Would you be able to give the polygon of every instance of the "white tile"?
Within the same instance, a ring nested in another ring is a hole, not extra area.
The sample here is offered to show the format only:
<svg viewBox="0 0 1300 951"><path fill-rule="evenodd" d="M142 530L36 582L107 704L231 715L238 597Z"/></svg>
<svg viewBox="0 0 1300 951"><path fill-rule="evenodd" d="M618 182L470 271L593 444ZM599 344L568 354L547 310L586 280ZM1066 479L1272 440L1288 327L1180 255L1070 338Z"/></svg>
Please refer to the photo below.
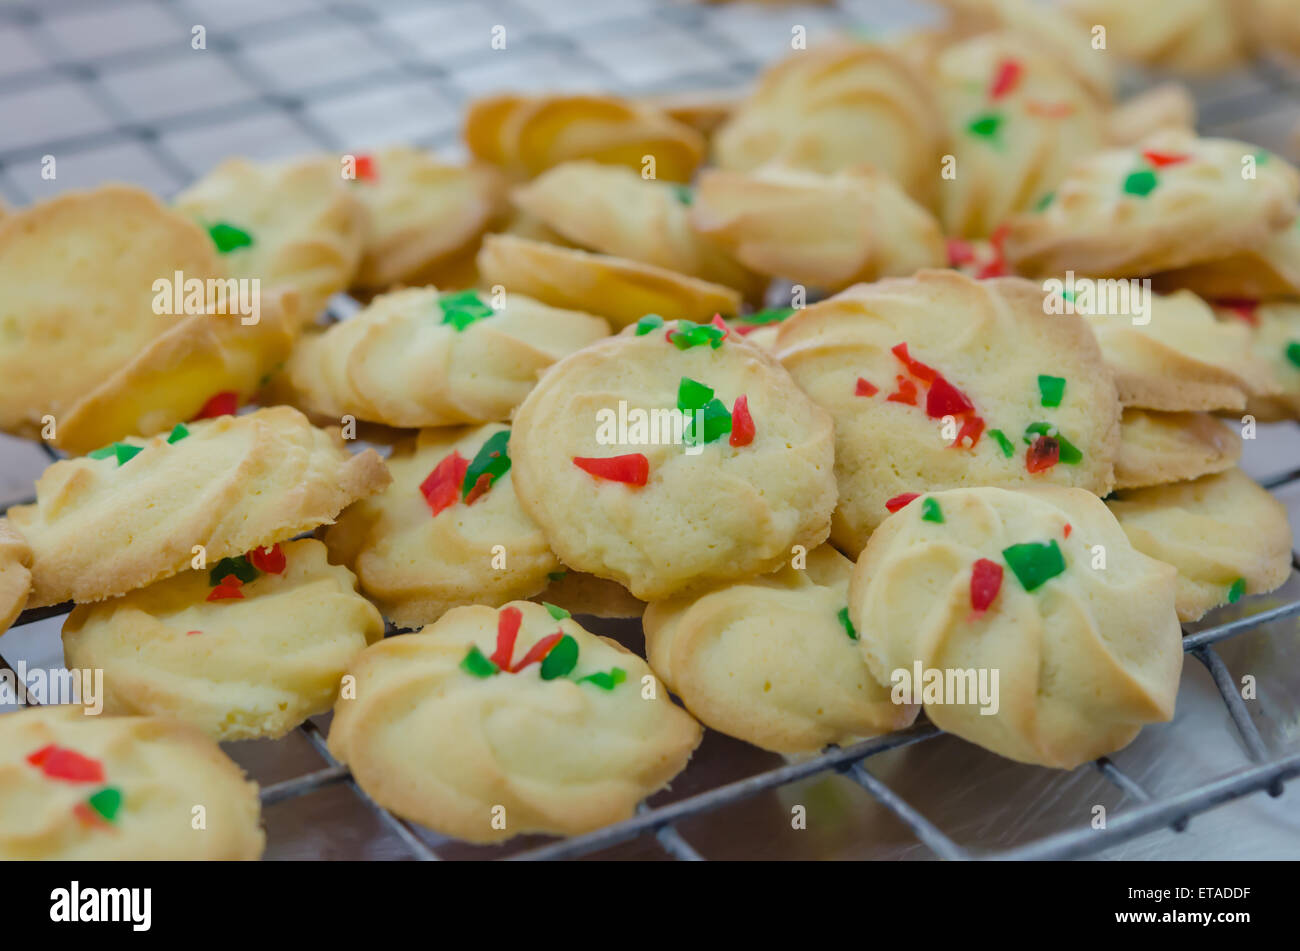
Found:
<svg viewBox="0 0 1300 951"><path fill-rule="evenodd" d="M102 9L93 9L58 15L58 4L46 4L42 7L49 12L43 20L43 27L69 59L79 60L143 49L158 48L174 43L177 49L189 49L191 39L190 26L173 17L167 8L153 3L114 2L104 4Z"/></svg>
<svg viewBox="0 0 1300 951"><path fill-rule="evenodd" d="M310 106L308 112L334 133L344 147L370 148L429 136L459 123L459 110L434 90L427 81L413 80L330 99Z"/></svg>
<svg viewBox="0 0 1300 951"><path fill-rule="evenodd" d="M393 56L368 41L360 31L339 27L297 35L289 35L265 42L251 42L243 48L244 58L264 72L280 91L296 91L332 81L338 81L360 76L394 66Z"/></svg>
<svg viewBox="0 0 1300 951"><path fill-rule="evenodd" d="M517 8L485 0L481 2L447 3L434 6L404 9L384 17L385 27L419 52L424 60L437 63L449 56L480 52L485 57L499 56L504 50L492 50L493 29L498 26L505 27L505 49L520 48L528 36L537 34L536 23L530 15L517 13Z"/></svg>
<svg viewBox="0 0 1300 951"><path fill-rule="evenodd" d="M125 182L139 185L157 194L168 194L181 184L141 143L130 141L83 152L74 152L57 158L55 180L42 179L40 162L37 158L7 166L7 175L34 200L44 199L69 188L89 188L107 182Z"/></svg>
<svg viewBox="0 0 1300 951"><path fill-rule="evenodd" d="M556 51L534 51L508 49L473 66L457 70L451 79L471 99L503 91L523 91L534 93L546 91L567 92L588 92L606 90L611 86L607 76L603 71L575 59L569 54Z"/></svg>
<svg viewBox="0 0 1300 951"><path fill-rule="evenodd" d="M0 30L0 76L23 72L40 68L46 65L48 60L33 44L27 30L19 27L3 26Z"/></svg>
<svg viewBox="0 0 1300 951"><path fill-rule="evenodd" d="M4 129L0 149L15 149L45 143L52 140L104 131L113 127L113 122L79 85L70 81L57 81L47 85L0 95L0 129Z"/></svg>
<svg viewBox="0 0 1300 951"><path fill-rule="evenodd" d="M183 18L205 26L209 33L236 30L260 23L301 15L305 16L324 15L319 5L311 0L187 0L184 10Z"/></svg>
<svg viewBox="0 0 1300 951"><path fill-rule="evenodd" d="M795 26L803 26L808 47L830 41L844 28L844 19L832 10L814 7L774 7L733 4L712 12L709 21L710 32L726 39L734 46L744 50L764 63L782 58L791 52Z"/></svg>
<svg viewBox="0 0 1300 951"><path fill-rule="evenodd" d="M225 158L232 156L242 156L254 159L284 158L321 151L323 147L296 125L291 117L281 112L270 111L256 116L218 125L209 125L164 136L163 142L200 176Z"/></svg>
<svg viewBox="0 0 1300 951"><path fill-rule="evenodd" d="M651 0L577 0L517 0L517 5L526 8L545 26L552 29L568 29L621 19L628 19L650 15L661 5ZM581 36L575 36L580 42Z"/></svg>
<svg viewBox="0 0 1300 951"><path fill-rule="evenodd" d="M204 109L255 99L259 91L213 50L188 50L179 56L162 62L136 68L122 68L107 72L100 78L103 85L133 118L149 121L171 118Z"/></svg>
<svg viewBox="0 0 1300 951"><path fill-rule="evenodd" d="M582 40L583 55L594 60L633 86L649 86L663 83L673 77L688 73L706 72L724 68L731 62L713 45L692 35L685 28L664 24L608 35L600 35ZM653 50L655 55L646 55L646 50Z"/></svg>

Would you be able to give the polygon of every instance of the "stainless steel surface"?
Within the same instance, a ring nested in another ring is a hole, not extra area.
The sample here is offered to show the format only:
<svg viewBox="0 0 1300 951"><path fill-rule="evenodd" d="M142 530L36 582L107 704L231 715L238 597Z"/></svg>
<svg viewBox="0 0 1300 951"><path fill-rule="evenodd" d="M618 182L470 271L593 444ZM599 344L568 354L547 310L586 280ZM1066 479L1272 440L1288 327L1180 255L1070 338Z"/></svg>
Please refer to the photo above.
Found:
<svg viewBox="0 0 1300 951"><path fill-rule="evenodd" d="M131 179L168 195L229 153L259 157L407 140L455 154L459 109L474 95L505 87L605 88L628 93L735 86L788 47L792 24L805 25L812 42L843 26L884 30L925 20L933 10L904 0L870 0L833 7L704 7L639 0L484 0L480 2L326 2L322 0L134 0L116 3L58 0L0 5L0 192L19 204L108 179ZM282 740L228 744L227 751L263 785L269 858L442 858L588 855L613 858L910 858L1053 855L1116 858L1300 858L1300 791L1279 779L1300 774L1300 574L1280 591L1215 613L1192 634L1174 722L1145 729L1133 744L1099 764L1065 773L1015 764L921 724L904 734L791 761L710 731L689 769L627 824L574 840L522 839L494 848L467 846L405 823L374 806L323 749L328 716ZM1297 159L1293 131L1300 122L1300 76L1271 63L1195 83L1204 131L1240 136ZM1261 480L1300 469L1300 428L1265 425L1247 445L1243 467ZM50 457L37 445L0 436L0 502L24 501ZM45 668L62 664L58 616L17 627L0 640L3 658ZM640 649L639 626L585 619L590 627ZM1286 478L1274 488L1300 523L1300 479ZM485 37L493 23L508 27L509 49L489 53ZM51 183L38 175L42 155L57 154L61 177ZM1235 690L1245 675L1256 677L1258 700L1242 701ZM209 50L190 50L194 25L206 26ZM1098 806L1106 809L1107 831L1091 828ZM806 814L806 829L791 824L797 806Z"/></svg>

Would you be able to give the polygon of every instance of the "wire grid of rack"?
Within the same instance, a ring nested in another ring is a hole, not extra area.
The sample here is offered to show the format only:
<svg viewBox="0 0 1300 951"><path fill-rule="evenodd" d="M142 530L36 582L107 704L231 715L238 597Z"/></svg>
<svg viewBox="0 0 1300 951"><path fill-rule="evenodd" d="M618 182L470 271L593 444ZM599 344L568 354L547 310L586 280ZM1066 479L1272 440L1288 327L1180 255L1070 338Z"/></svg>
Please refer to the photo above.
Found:
<svg viewBox="0 0 1300 951"><path fill-rule="evenodd" d="M584 835L535 845L509 857L519 859L561 859L588 856L640 837L654 837L667 855L680 860L703 859L677 828L685 820L722 810L763 793L823 774L838 773L848 777L897 818L931 852L944 859L1056 859L1086 857L1165 827L1184 832L1193 816L1235 799L1262 791L1280 798L1285 781L1300 775L1300 751L1269 758L1268 748L1215 645L1269 623L1300 617L1299 599L1185 635L1183 648L1208 671L1245 749L1248 765L1168 795L1154 795L1108 757L1092 763L1099 774L1136 805L1114 814L1104 829L1066 829L1005 850L977 850L963 847L867 767L873 756L936 739L943 733L922 719L912 728L791 762L657 806L642 805L635 817ZM453 108L475 93L458 85L456 67L435 63L386 19L394 11L455 13L453 2L380 4L292 0L287 16L263 16L254 26L261 37L311 30L310 15L321 15L388 54L387 64L344 81L327 79L286 93L283 81L261 69L236 30L208 36L208 49L253 88L253 100L211 106L151 122L132 112L101 83L102 75L143 54L119 50L88 56L60 46L46 28L51 6L21 1L0 9L0 52L4 52L4 32L27 37L43 63L0 74L0 95L34 93L55 84L70 84L107 119L88 131L52 135L10 147L0 140L0 187L22 202L34 196L6 172L51 153L62 157L127 146L142 150L177 184L193 180L204 170L168 142L169 133L237 119L251 109L283 116L311 147L339 152L355 145L312 112L311 103L376 83L414 82L431 87ZM708 62L680 65L645 91L732 86L751 77L766 58L737 43L713 14L693 7L653 5L652 0L634 0L627 11L617 2L610 22L637 35L667 25L708 46L716 54ZM298 728L324 766L261 788L263 805L273 806L339 783L348 786L415 860L441 858L428 833L378 806L328 752L320 727L311 719ZM628 91L638 84L589 51L573 29L550 28L526 0L499 0L490 19L525 24L535 45L573 65L600 88ZM1274 66L1260 63L1224 97L1202 109L1203 124L1227 126L1265 117L1281 103L1293 109L1300 101L1296 78ZM187 32L214 12L202 0L153 0L143 5ZM451 146L457 131L449 126L407 136L418 145ZM854 24L843 10L814 10L796 16L828 27ZM70 609L64 605L24 612L14 626L58 616ZM866 13L894 7L891 25L908 18L907 3L855 4ZM341 296L330 303L329 320L347 319L358 305ZM64 13L94 15L102 6L73 0L57 5ZM1299 468L1267 482L1274 491L1300 484ZM596 23L587 42L599 42L603 23ZM1300 571L1300 556L1293 555L1293 574ZM42 444L51 460L59 455Z"/></svg>

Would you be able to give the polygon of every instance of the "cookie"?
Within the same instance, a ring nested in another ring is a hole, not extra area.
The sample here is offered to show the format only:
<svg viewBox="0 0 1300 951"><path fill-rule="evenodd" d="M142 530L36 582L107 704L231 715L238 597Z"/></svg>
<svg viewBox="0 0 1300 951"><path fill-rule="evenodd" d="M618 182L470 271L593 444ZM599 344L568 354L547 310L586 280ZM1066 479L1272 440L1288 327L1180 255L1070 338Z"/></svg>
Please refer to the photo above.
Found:
<svg viewBox="0 0 1300 951"><path fill-rule="evenodd" d="M1180 130L1194 134L1197 122L1197 104L1190 91L1183 84L1170 82L1150 87L1126 99L1114 107L1106 118L1107 137L1111 144L1121 146L1134 146L1157 130Z"/></svg>
<svg viewBox="0 0 1300 951"><path fill-rule="evenodd" d="M1114 378L1122 405L1172 412L1244 409L1247 395L1266 395L1278 389L1266 364L1252 353L1250 330L1242 324L1217 321L1210 306L1189 291L1166 296L1150 295L1150 313L1145 324L1125 315L1086 316Z"/></svg>
<svg viewBox="0 0 1300 951"><path fill-rule="evenodd" d="M1292 539L1286 507L1241 470L1234 468L1193 481L1118 492L1106 502L1136 549L1177 568L1177 612L1183 622L1197 621L1214 607L1238 601L1242 596L1266 593L1282 585L1290 574Z"/></svg>
<svg viewBox="0 0 1300 951"><path fill-rule="evenodd" d="M358 268L369 225L365 208L335 157L322 156L305 159L260 164L237 158L227 160L174 198L174 207L207 228L222 257L222 263L233 277L261 280L264 292L287 286L298 293L303 317L308 323L318 316L330 295L348 288Z"/></svg>
<svg viewBox="0 0 1300 951"><path fill-rule="evenodd" d="M1300 219L1290 226L1273 233L1263 245L1227 257L1157 274L1152 277L1154 289L1164 291L1187 289L1209 299L1260 300L1283 297L1300 297Z"/></svg>
<svg viewBox="0 0 1300 951"><path fill-rule="evenodd" d="M1300 58L1300 9L1290 0L1248 0L1246 14L1242 19L1257 46L1269 52L1280 53L1293 58Z"/></svg>
<svg viewBox="0 0 1300 951"><path fill-rule="evenodd" d="M705 139L699 132L649 105L608 95L551 95L531 96L502 94L471 102L463 128L463 138L472 156L500 167L513 177L526 178L568 161L586 158L604 164L621 165L640 171L653 167L653 177L666 181L687 182L704 157Z"/></svg>
<svg viewBox="0 0 1300 951"><path fill-rule="evenodd" d="M781 323L787 320L797 312L795 307L783 308L778 307L764 309L739 316L728 322L729 327L735 332L745 338L746 342L767 350L774 350Z"/></svg>
<svg viewBox="0 0 1300 951"><path fill-rule="evenodd" d="M363 591L396 626L409 628L431 623L455 606L478 603L494 606L539 594L548 585L548 574L562 570L538 526L523 512L516 497L512 477L511 429L498 423L475 427L428 429L396 447L386 462L394 480L383 492L350 506L324 534L333 559L355 570Z"/></svg>
<svg viewBox="0 0 1300 951"><path fill-rule="evenodd" d="M1245 312L1249 319L1251 346L1256 357L1268 365L1276 391L1265 395L1251 395L1245 409L1259 421L1268 422L1290 419L1300 419L1300 302L1276 301L1255 306L1246 305Z"/></svg>
<svg viewBox="0 0 1300 951"><path fill-rule="evenodd" d="M619 582L640 600L651 600L776 569L790 557L792 546L814 547L826 539L835 496L831 418L802 394L775 358L719 327L651 317L636 328L590 346L553 366L517 411L512 439L513 477L521 506L542 528L552 549L567 567Z"/></svg>
<svg viewBox="0 0 1300 951"><path fill-rule="evenodd" d="M691 188L678 184L643 179L640 174L626 168L584 161L555 166L512 193L515 206L578 247L666 269L741 290L748 298L760 297L767 283L748 271L713 242L693 231L690 218Z"/></svg>
<svg viewBox="0 0 1300 951"><path fill-rule="evenodd" d="M431 287L401 290L378 296L360 312L319 334L307 337L294 350L286 367L299 406L321 416L339 419L346 413L359 419L410 428L505 420L531 388L541 372L558 359L610 333L606 321L586 313L549 307L520 293L503 294L504 307L493 309L494 296L470 291L443 294Z"/></svg>
<svg viewBox="0 0 1300 951"><path fill-rule="evenodd" d="M915 202L889 177L866 166L850 167L828 176L768 165L748 173L713 170L701 173L690 217L692 225L705 237L719 243L747 267L759 273L831 291L884 276L910 274L921 268L943 266L946 251L937 219Z"/></svg>
<svg viewBox="0 0 1300 951"><path fill-rule="evenodd" d="M1129 407L1122 414L1120 449L1115 468L1115 489L1129 489L1184 481L1232 468L1240 460L1243 441L1234 429L1207 413L1162 413Z"/></svg>
<svg viewBox="0 0 1300 951"><path fill-rule="evenodd" d="M472 257L481 236L505 210L504 187L498 176L485 167L448 165L425 151L407 146L392 146L367 155L354 156L352 190L366 208L370 222L354 284L364 288L386 288L395 284L434 283L446 276L438 272L462 257Z"/></svg>
<svg viewBox="0 0 1300 951"><path fill-rule="evenodd" d="M1096 277L1129 277L1140 276L1222 258L1263 245L1279 229L1290 224L1295 217L1300 190L1300 173L1279 157L1248 144L1226 139L1197 138L1177 130L1154 133L1137 147L1111 148L1077 159L1050 197L1034 210L1009 219L1006 253L1017 273L1055 278L1069 270ZM1255 177L1246 178L1252 167Z"/></svg>
<svg viewBox="0 0 1300 951"><path fill-rule="evenodd" d="M1078 24L1051 5L1028 0L939 0L952 16L948 28L960 37L967 37L991 31L1013 31L1032 47L1049 56L1071 72L1099 102L1108 103L1112 98L1116 80L1107 51L1094 48L1090 29Z"/></svg>
<svg viewBox="0 0 1300 951"><path fill-rule="evenodd" d="M898 182L911 197L927 206L934 196L944 131L940 112L927 83L902 56L883 45L841 42L794 52L764 72L755 90L717 131L712 141L716 163L727 171L748 172L771 162L826 174L869 163Z"/></svg>
<svg viewBox="0 0 1300 951"><path fill-rule="evenodd" d="M954 159L953 175L942 177L939 192L941 217L946 234L970 238L987 237L1010 215L1031 210L1053 192L1077 156L1100 148L1106 133L1102 108L1090 92L1049 51L1032 45L1018 33L997 31L952 44L937 57L933 68L934 82L948 130L949 152Z"/></svg>
<svg viewBox="0 0 1300 951"><path fill-rule="evenodd" d="M541 594L531 599L543 603L553 604L574 614L617 619L641 618L647 605L633 596L626 588L616 582L580 572L569 570L561 566L559 570L547 574L549 584Z"/></svg>
<svg viewBox="0 0 1300 951"><path fill-rule="evenodd" d="M680 597L649 604L644 617L647 657L653 669L693 715L711 728L774 752L791 753L815 751L830 743L846 745L859 738L904 728L914 720L919 705L893 703L889 689L878 684L866 667L847 613L848 584L854 564L826 544L806 554L806 566L787 565L777 572L721 587L695 597Z"/></svg>
<svg viewBox="0 0 1300 951"><path fill-rule="evenodd" d="M0 717L0 858L14 860L256 860L265 848L257 785L208 738L191 726L165 718L88 716L76 705L58 705L32 708Z"/></svg>
<svg viewBox="0 0 1300 951"><path fill-rule="evenodd" d="M478 843L498 842L523 833L575 835L633 816L637 803L666 784L685 767L703 732L697 722L672 703L643 660L611 640L592 635L563 613L521 600L498 610L480 605L457 608L420 633L396 636L366 649L355 662L356 698L338 701L329 737L330 752L349 766L357 782L379 805L446 835Z"/></svg>
<svg viewBox="0 0 1300 951"><path fill-rule="evenodd" d="M1014 277L976 281L952 271L923 271L911 278L897 278L855 287L801 311L781 325L776 353L802 389L835 418L835 472L840 496L830 535L839 550L856 557L873 531L898 506L917 493L973 485L1019 486L1046 483L1081 487L1100 495L1110 491L1119 441L1119 403L1095 341L1082 319L1044 313L1040 288Z"/></svg>
<svg viewBox="0 0 1300 951"><path fill-rule="evenodd" d="M707 322L715 313L726 317L740 312L741 296L736 290L662 268L621 258L555 246L510 235L494 234L486 236L477 261L484 285L501 285L512 293L525 294L551 306L601 315L617 328L628 326L649 313Z"/></svg>
<svg viewBox="0 0 1300 951"><path fill-rule="evenodd" d="M85 453L128 436L149 436L170 430L177 424L197 418L215 396L237 404L247 403L268 379L287 359L302 323L295 291L285 291L262 300L257 321L248 325L236 314L178 317L175 325L143 347L130 361L77 401L58 419L53 443L68 452Z"/></svg>
<svg viewBox="0 0 1300 951"><path fill-rule="evenodd" d="M132 361L141 350L173 327L175 318L154 313L155 283L160 278L170 281L177 272L202 282L221 275L210 238L184 217L167 210L156 199L137 188L115 185L84 192L70 192L17 212L0 221L0 429L36 439L48 414L56 418Z"/></svg>
<svg viewBox="0 0 1300 951"><path fill-rule="evenodd" d="M712 135L720 125L728 119L743 98L742 92L734 89L711 91L698 90L649 96L644 101L652 107L664 113L674 120L690 127L706 136Z"/></svg>
<svg viewBox="0 0 1300 951"><path fill-rule="evenodd" d="M383 462L372 449L350 457L337 432L314 428L299 411L284 406L180 426L168 435L120 442L88 456L57 461L36 482L37 502L9 509L8 518L30 543L33 552L31 608L67 601L93 602L134 590L189 568L199 545L209 565L330 522L347 504L382 489L390 481Z"/></svg>
<svg viewBox="0 0 1300 951"><path fill-rule="evenodd" d="M206 571L187 571L114 599L76 607L63 625L64 660L70 668L104 670L104 711L110 714L137 714L168 717L190 723L218 741L283 736L307 718L331 710L338 695L340 682L354 656L384 635L384 623L375 607L356 593L354 576L345 568L327 563L325 545L311 538L254 550L237 559L225 559Z"/></svg>
<svg viewBox="0 0 1300 951"><path fill-rule="evenodd" d="M1136 551L1099 498L1081 489L1048 486L1014 491L989 486L930 493L893 515L875 532L855 568L849 590L850 615L870 670L879 682L894 684L903 699L921 692L927 717L938 727L1013 760L1067 770L1128 745L1144 724L1172 719L1183 659L1181 633L1175 611L1175 572L1170 566Z"/></svg>
<svg viewBox="0 0 1300 951"><path fill-rule="evenodd" d="M1084 27L1095 30L1097 26L1105 27L1108 47L1115 55L1148 67L1179 73L1206 74L1224 70L1240 64L1247 56L1247 19L1233 0L1160 0L1139 4L1116 0L1066 0L1064 10Z"/></svg>
<svg viewBox="0 0 1300 951"><path fill-rule="evenodd" d="M31 585L31 551L26 541L9 523L7 519L0 517L0 634L7 630L21 612L26 603Z"/></svg>

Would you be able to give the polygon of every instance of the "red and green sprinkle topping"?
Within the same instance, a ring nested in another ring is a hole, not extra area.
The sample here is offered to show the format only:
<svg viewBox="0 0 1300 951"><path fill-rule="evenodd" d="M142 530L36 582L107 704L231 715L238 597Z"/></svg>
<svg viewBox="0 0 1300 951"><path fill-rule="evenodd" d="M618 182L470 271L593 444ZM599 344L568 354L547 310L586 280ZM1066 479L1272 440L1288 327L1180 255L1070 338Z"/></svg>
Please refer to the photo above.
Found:
<svg viewBox="0 0 1300 951"><path fill-rule="evenodd" d="M511 467L511 460L508 454L508 446L511 432L508 428L494 434L486 441L466 468L461 487L463 500L467 505L471 505L486 493Z"/></svg>
<svg viewBox="0 0 1300 951"><path fill-rule="evenodd" d="M850 618L848 606L840 609L837 615L838 620L848 636L852 640L858 640L859 636Z"/></svg>
<svg viewBox="0 0 1300 951"><path fill-rule="evenodd" d="M748 407L747 396L743 394L738 396L733 406L731 417L732 426L729 442L732 447L740 448L751 444L756 433L756 428Z"/></svg>
<svg viewBox="0 0 1300 951"><path fill-rule="evenodd" d="M973 564L970 585L970 600L972 608L976 613L982 613L988 609L996 598L1000 590L1003 577L1003 570L1002 566L988 559L980 558Z"/></svg>
<svg viewBox="0 0 1300 951"><path fill-rule="evenodd" d="M461 670L483 680L505 671L515 675L535 663L540 664L539 677L547 681L566 677L576 666L579 654L579 645L573 637L560 631L550 634L536 642L517 663L512 662L523 613L518 608L508 607L499 611L496 648L490 658L485 656L476 645L472 645L460 664ZM602 689L611 690L626 680L626 671L617 666L606 672L598 672L576 679L576 683L588 682ZM548 611L555 620L564 620L570 616L568 612L553 605L545 604Z"/></svg>
<svg viewBox="0 0 1300 951"><path fill-rule="evenodd" d="M224 415L233 415L237 412L239 404L239 397L237 393L232 391L224 391L216 394L207 400L196 416L191 421L220 417Z"/></svg>
<svg viewBox="0 0 1300 951"><path fill-rule="evenodd" d="M1232 604L1236 603L1246 594L1246 581L1242 576L1233 581L1229 588L1227 596L1227 603Z"/></svg>
<svg viewBox="0 0 1300 951"><path fill-rule="evenodd" d="M271 574L281 574L286 570L287 560L279 543L275 543L270 547L258 547L248 553L248 558L254 568L261 572Z"/></svg>
<svg viewBox="0 0 1300 951"><path fill-rule="evenodd" d="M858 377L856 381L855 390L855 395L858 396L870 397L875 395L879 392L878 388L862 377Z"/></svg>
<svg viewBox="0 0 1300 951"><path fill-rule="evenodd" d="M920 497L920 493L902 493L887 500L885 506L890 513L895 513L909 504L917 498Z"/></svg>
<svg viewBox="0 0 1300 951"><path fill-rule="evenodd" d="M1041 405L1045 407L1059 407L1062 401L1067 381L1061 377L1040 374L1037 379L1039 388Z"/></svg>
<svg viewBox="0 0 1300 951"><path fill-rule="evenodd" d="M476 322L493 316L495 312L492 307L485 303L476 291L468 290L460 292L440 295L437 303L442 313L442 323L451 325L457 332L461 332Z"/></svg>
<svg viewBox="0 0 1300 951"><path fill-rule="evenodd" d="M1062 574L1066 568L1063 555L1055 539L1047 543L1024 543L1011 546L1003 550L1002 556L1024 589L1030 593L1052 578Z"/></svg>
<svg viewBox="0 0 1300 951"><path fill-rule="evenodd" d="M1004 118L997 112L988 112L980 115L971 120L967 126L967 131L974 136L991 140L996 140Z"/></svg>
<svg viewBox="0 0 1300 951"><path fill-rule="evenodd" d="M670 186L677 201L683 205L690 206L693 204L693 192L690 186L682 184L673 184Z"/></svg>
<svg viewBox="0 0 1300 951"><path fill-rule="evenodd" d="M1190 154L1164 152L1153 150L1146 150L1141 153L1143 158L1155 168L1163 168L1168 166L1185 162L1191 158Z"/></svg>
<svg viewBox="0 0 1300 951"><path fill-rule="evenodd" d="M208 226L208 231L219 253L226 254L241 248L252 246L254 242L252 235L246 231L226 222L218 222Z"/></svg>
<svg viewBox="0 0 1300 951"><path fill-rule="evenodd" d="M971 449L977 445L985 426L984 420L976 414L974 404L966 394L951 383L937 370L916 359L909 353L908 346L904 341L890 349L909 374L927 386L925 410L928 417L938 420L949 415L963 420L962 425L950 448L963 448L968 441ZM917 387L911 380L897 376L898 390L887 398L888 401L917 405Z"/></svg>
<svg viewBox="0 0 1300 951"><path fill-rule="evenodd" d="M1012 58L1004 58L999 62L989 89L989 98L995 100L1001 99L1013 91L1018 85L1023 75L1024 69L1022 62Z"/></svg>
<svg viewBox="0 0 1300 951"><path fill-rule="evenodd" d="M120 789L114 786L108 786L89 797L85 802L79 803L73 808L74 815L86 825L102 825L114 823L124 801L124 797Z"/></svg>
<svg viewBox="0 0 1300 951"><path fill-rule="evenodd" d="M378 176L377 169L377 164L372 156L368 155L357 155L355 159L354 170L355 168L355 180L360 181L376 181Z"/></svg>
<svg viewBox="0 0 1300 951"><path fill-rule="evenodd" d="M70 749L50 744L28 755L26 759L29 764L39 768L46 777L72 783L103 782L104 778L103 764L99 760L86 756Z"/></svg>
<svg viewBox="0 0 1300 951"><path fill-rule="evenodd" d="M1300 367L1300 341L1290 341L1285 349L1286 359L1296 367Z"/></svg>
<svg viewBox="0 0 1300 951"><path fill-rule="evenodd" d="M469 463L456 450L438 464L420 485L420 491L435 516L458 501L460 488L465 478Z"/></svg>
<svg viewBox="0 0 1300 951"><path fill-rule="evenodd" d="M738 318L738 325L735 329L740 335L745 335L764 326L782 323L796 312L796 308L770 308L756 311Z"/></svg>
<svg viewBox="0 0 1300 951"><path fill-rule="evenodd" d="M284 572L287 562L280 544L276 543L270 547L259 547L241 556L222 558L209 573L209 585L213 589L205 600L212 602L223 600L243 600L242 587L256 579L260 573L279 574Z"/></svg>
<svg viewBox="0 0 1300 951"><path fill-rule="evenodd" d="M663 318L656 314L647 314L638 320L635 326L635 336L643 336L648 334L659 328L663 327L665 322Z"/></svg>
<svg viewBox="0 0 1300 951"><path fill-rule="evenodd" d="M945 520L939 503L932 497L927 497L922 501L921 518L924 520L936 523L943 523Z"/></svg>
<svg viewBox="0 0 1300 951"><path fill-rule="evenodd" d="M587 457L573 457L573 464L599 480L617 482L641 488L647 484L649 472L649 463L647 457L639 452L603 458Z"/></svg>
<svg viewBox="0 0 1300 951"><path fill-rule="evenodd" d="M1003 455L1008 458L1012 457L1014 453L1014 445L1000 429L990 429L988 434L998 445L1001 450Z"/></svg>
<svg viewBox="0 0 1300 951"><path fill-rule="evenodd" d="M715 317L715 323L699 324L684 318L676 321L676 326L668 330L665 335L666 339L680 350L687 350L699 345L707 345L717 350L722 344L729 331L720 317Z"/></svg>
<svg viewBox="0 0 1300 951"><path fill-rule="evenodd" d="M1030 446L1026 459L1027 470L1031 472L1043 471L1052 467L1058 462L1069 465L1075 465L1081 462L1083 457L1082 452L1052 425L1045 422L1034 422L1027 427L1023 438L1025 443Z"/></svg>

